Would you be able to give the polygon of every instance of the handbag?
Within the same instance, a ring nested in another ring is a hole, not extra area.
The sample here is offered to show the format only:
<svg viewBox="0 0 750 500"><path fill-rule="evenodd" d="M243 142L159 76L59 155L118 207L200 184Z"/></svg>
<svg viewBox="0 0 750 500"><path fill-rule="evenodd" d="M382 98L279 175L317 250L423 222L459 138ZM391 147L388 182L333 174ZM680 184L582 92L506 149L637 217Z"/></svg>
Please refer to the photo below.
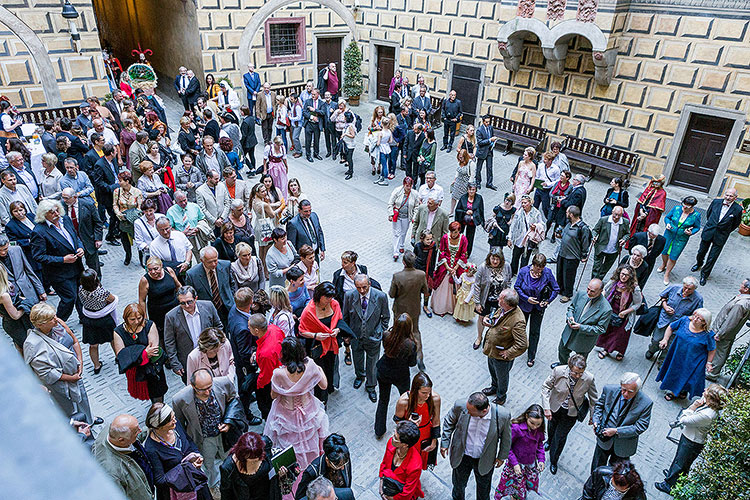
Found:
<svg viewBox="0 0 750 500"><path fill-rule="evenodd" d="M610 322L610 326L617 328L621 327L624 323L625 322L625 318L620 317L619 314L612 312L611 315Z"/></svg>
<svg viewBox="0 0 750 500"><path fill-rule="evenodd" d="M382 476L382 490L384 495L392 497L402 493L403 492L404 484L397 480L393 478L386 476Z"/></svg>
<svg viewBox="0 0 750 500"><path fill-rule="evenodd" d="M551 297L553 290L551 283L547 283L540 291L536 299L540 302L549 302L549 298Z"/></svg>
<svg viewBox="0 0 750 500"><path fill-rule="evenodd" d="M259 220L259 226L260 230L259 232L262 242L270 242L272 239L271 235L274 229L274 225L271 218L263 218Z"/></svg>
<svg viewBox="0 0 750 500"><path fill-rule="evenodd" d="M640 316L633 329L634 334L646 337L650 336L657 324L661 309L661 304L662 300L660 299L658 303L648 309L645 314Z"/></svg>
<svg viewBox="0 0 750 500"><path fill-rule="evenodd" d="M577 412L576 420L579 422L583 422L585 420L586 416L589 412L589 401L587 397L585 397L580 407L579 407L574 398L572 390L568 383L568 388L571 400L572 400Z"/></svg>

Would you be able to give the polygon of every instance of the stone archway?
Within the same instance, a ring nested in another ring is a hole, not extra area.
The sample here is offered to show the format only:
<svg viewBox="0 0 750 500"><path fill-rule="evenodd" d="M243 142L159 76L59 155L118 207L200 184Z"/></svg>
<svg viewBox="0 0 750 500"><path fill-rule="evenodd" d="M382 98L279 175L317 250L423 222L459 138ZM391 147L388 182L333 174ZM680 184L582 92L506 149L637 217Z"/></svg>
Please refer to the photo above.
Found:
<svg viewBox="0 0 750 500"><path fill-rule="evenodd" d="M36 65L40 80L48 107L55 108L63 106L60 90L54 74L52 62L46 48L41 40L30 27L6 8L0 6L0 22L8 27L12 33L16 35L24 44L33 56L34 65Z"/></svg>
<svg viewBox="0 0 750 500"><path fill-rule="evenodd" d="M271 0L263 5L252 17L243 31L240 41L239 48L239 68L241 72L244 72L250 60L250 53L253 39L268 18L276 11L290 4L299 3L299 0ZM352 34L354 40L358 40L356 22L354 17L347 7L337 0L303 0L319 4L330 9L338 15L347 25Z"/></svg>

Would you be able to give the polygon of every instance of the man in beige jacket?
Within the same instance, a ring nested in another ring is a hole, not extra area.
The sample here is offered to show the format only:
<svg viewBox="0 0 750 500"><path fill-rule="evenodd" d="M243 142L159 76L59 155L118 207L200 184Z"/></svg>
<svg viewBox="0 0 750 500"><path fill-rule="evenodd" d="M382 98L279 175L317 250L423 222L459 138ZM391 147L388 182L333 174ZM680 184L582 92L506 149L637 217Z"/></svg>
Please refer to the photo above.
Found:
<svg viewBox="0 0 750 500"><path fill-rule="evenodd" d="M483 352L488 358L488 365L491 378L491 386L481 390L487 396L497 394L494 403L503 405L506 401L509 379L509 374L515 358L523 354L528 349L528 341L526 333L526 323L523 313L518 306L519 298L517 292L513 289L507 289L500 293L498 301L499 307L493 315L484 319L484 325L490 328L485 334L483 345Z"/></svg>

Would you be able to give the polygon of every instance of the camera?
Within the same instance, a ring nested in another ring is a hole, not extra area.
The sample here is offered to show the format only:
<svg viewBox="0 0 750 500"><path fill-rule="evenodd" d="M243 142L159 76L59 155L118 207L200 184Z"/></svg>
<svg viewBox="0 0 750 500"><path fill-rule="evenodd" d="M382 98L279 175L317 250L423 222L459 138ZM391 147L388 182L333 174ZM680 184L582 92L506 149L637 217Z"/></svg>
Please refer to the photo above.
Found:
<svg viewBox="0 0 750 500"><path fill-rule="evenodd" d="M671 422L669 424L670 429L680 428L683 426L679 419Z"/></svg>
<svg viewBox="0 0 750 500"><path fill-rule="evenodd" d="M282 225L286 224L293 218L293 214L289 214L283 217L279 220L279 224Z"/></svg>

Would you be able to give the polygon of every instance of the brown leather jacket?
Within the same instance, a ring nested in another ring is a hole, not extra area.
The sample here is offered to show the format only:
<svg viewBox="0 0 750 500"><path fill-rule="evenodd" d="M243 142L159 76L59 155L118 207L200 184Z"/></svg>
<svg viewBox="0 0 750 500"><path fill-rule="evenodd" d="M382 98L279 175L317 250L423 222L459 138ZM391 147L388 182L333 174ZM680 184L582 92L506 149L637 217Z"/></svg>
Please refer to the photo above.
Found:
<svg viewBox="0 0 750 500"><path fill-rule="evenodd" d="M528 341L526 333L526 322L523 313L518 306L502 316L485 334L483 352L487 356L497 359L502 359L508 361L512 360L524 353L528 347ZM503 352L507 353L508 358L501 358L500 353Z"/></svg>

